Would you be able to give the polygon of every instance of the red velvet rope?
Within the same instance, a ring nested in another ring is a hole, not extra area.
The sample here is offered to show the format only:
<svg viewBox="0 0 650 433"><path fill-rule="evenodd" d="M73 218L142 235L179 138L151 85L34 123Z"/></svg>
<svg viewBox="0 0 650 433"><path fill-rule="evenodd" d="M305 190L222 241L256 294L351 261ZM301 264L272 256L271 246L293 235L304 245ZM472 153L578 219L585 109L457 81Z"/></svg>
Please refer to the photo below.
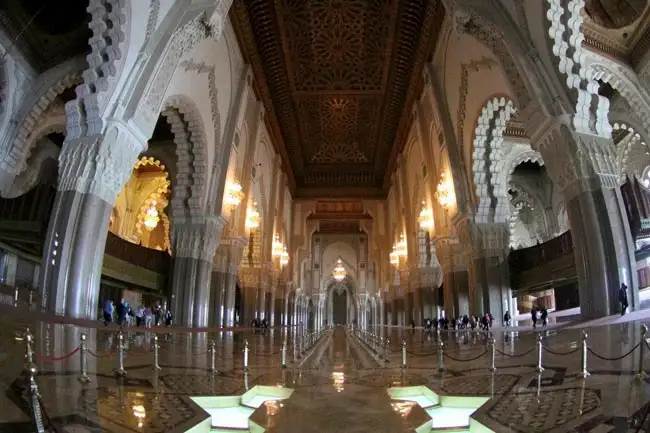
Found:
<svg viewBox="0 0 650 433"><path fill-rule="evenodd" d="M62 361L71 357L80 351L80 348L76 348L71 352L62 356L59 357L42 355L43 354L34 353L35 358L42 361L47 362L57 362Z"/></svg>

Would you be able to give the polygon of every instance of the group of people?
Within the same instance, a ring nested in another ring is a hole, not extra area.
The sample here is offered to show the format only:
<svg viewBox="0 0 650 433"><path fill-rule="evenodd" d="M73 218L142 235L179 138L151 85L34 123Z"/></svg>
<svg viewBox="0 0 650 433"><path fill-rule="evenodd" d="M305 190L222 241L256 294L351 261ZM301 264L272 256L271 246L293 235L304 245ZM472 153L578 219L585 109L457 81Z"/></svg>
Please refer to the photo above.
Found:
<svg viewBox="0 0 650 433"><path fill-rule="evenodd" d="M536 328L538 321L541 321L541 325L545 328L548 323L548 310L544 307L538 308L534 306L531 310L531 317L533 328Z"/></svg>
<svg viewBox="0 0 650 433"><path fill-rule="evenodd" d="M435 319L426 318L424 321L424 326L425 330L439 329L442 330L456 330L469 329L473 330L477 328L487 331L492 327L494 320L493 316L489 313L487 313L481 316L473 315L469 316L465 315L458 319L453 317L450 319L446 317L442 317ZM412 322L412 328L416 325Z"/></svg>
<svg viewBox="0 0 650 433"><path fill-rule="evenodd" d="M153 308L143 305L141 305L134 310L130 304L123 298L116 304L109 300L105 301L103 307L103 316L104 324L107 325L114 322L123 327L128 326L146 327L159 326L163 324L170 327L173 323L173 316L170 310L162 307L158 302Z"/></svg>
<svg viewBox="0 0 650 433"><path fill-rule="evenodd" d="M254 332L257 330L261 330L263 331L267 329L268 329L269 325L267 320L265 319L267 318L261 319L256 318L251 321L251 328L252 326Z"/></svg>

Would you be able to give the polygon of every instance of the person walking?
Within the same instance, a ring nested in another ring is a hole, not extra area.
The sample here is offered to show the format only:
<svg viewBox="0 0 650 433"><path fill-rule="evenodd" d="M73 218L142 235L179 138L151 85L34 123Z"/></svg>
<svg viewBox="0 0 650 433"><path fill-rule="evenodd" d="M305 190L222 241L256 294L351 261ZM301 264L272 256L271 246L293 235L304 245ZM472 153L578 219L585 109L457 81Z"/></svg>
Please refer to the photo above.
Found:
<svg viewBox="0 0 650 433"><path fill-rule="evenodd" d="M113 304L110 300L106 300L104 303L103 309L103 313L104 321L105 326L112 322L114 309Z"/></svg>
<svg viewBox="0 0 650 433"><path fill-rule="evenodd" d="M621 316L623 316L626 312L627 307L628 309L629 303L628 304L627 286L623 283L621 283L621 286L619 290L619 302L621 306Z"/></svg>
<svg viewBox="0 0 650 433"><path fill-rule="evenodd" d="M534 306L531 310L531 318L534 330L536 328L537 318L537 310Z"/></svg>

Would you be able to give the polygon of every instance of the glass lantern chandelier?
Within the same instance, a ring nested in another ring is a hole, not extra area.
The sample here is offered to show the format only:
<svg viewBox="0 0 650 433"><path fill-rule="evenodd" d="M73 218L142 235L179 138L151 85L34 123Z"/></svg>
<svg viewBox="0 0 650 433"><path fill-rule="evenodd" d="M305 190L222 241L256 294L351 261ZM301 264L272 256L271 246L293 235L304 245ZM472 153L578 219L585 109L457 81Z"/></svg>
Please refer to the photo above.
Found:
<svg viewBox="0 0 650 433"><path fill-rule="evenodd" d="M436 197L439 203L443 208L447 209L453 204L455 200L454 193L454 188L452 179L446 173L442 173L440 182L437 188Z"/></svg>
<svg viewBox="0 0 650 433"><path fill-rule="evenodd" d="M341 258L338 258L336 267L335 267L333 271L333 275L334 279L338 282L341 282L346 278L347 274Z"/></svg>
<svg viewBox="0 0 650 433"><path fill-rule="evenodd" d="M423 201L421 210L419 215L418 220L419 225L422 230L432 230L434 226L434 221L433 214L431 209L427 208L425 200Z"/></svg>
<svg viewBox="0 0 650 433"><path fill-rule="evenodd" d="M276 232L274 240L272 244L272 256L276 257L280 257L282 255L284 247L283 243L280 240L279 234L277 233Z"/></svg>
<svg viewBox="0 0 650 433"><path fill-rule="evenodd" d="M231 184L227 185L226 192L224 199L224 204L232 209L237 208L243 199L244 197L243 189L240 183L235 180Z"/></svg>
<svg viewBox="0 0 650 433"><path fill-rule="evenodd" d="M159 212L158 211L156 205L157 204L155 200L153 200L149 208L147 209L143 218L143 223L146 229L150 231L154 230L157 226L160 220Z"/></svg>
<svg viewBox="0 0 650 433"><path fill-rule="evenodd" d="M253 202L251 207L247 211L245 223L245 228L251 230L259 228L261 223L261 218L259 213L257 209L257 203Z"/></svg>
<svg viewBox="0 0 650 433"><path fill-rule="evenodd" d="M282 252L280 256L280 263L281 267L282 267L286 266L289 262L289 254L288 254L286 246L283 246L283 248Z"/></svg>
<svg viewBox="0 0 650 433"><path fill-rule="evenodd" d="M390 264L396 267L399 266L399 255L397 254L396 247L397 246L393 245L392 251L389 256L390 262Z"/></svg>

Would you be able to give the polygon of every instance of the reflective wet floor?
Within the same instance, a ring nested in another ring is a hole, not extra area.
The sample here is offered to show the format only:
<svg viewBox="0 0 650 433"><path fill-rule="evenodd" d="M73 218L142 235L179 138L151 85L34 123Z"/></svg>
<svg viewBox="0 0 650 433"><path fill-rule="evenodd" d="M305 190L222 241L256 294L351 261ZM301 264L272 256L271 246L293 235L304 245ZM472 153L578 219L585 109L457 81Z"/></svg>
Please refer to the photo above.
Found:
<svg viewBox="0 0 650 433"><path fill-rule="evenodd" d="M447 404L459 398L481 397L487 401L471 416L475 423L465 430L507 432L620 432L647 431L648 420L643 422L650 399L648 379L636 375L640 371L650 370L650 347L641 337L640 322L595 327L588 330L587 368L592 375L582 379L582 331L578 326L535 334L528 332L494 332L494 363L497 372L492 372L492 343L488 335L477 332L444 332L440 334L390 328L375 328L378 337L358 336L341 327L327 332L308 350L300 350L301 330L277 329L258 335L245 330L211 333L158 330L152 332L130 329L123 334L126 348L123 377L116 376L118 337L116 329L82 327L37 320L28 314L0 316L0 432L33 432L24 371L24 343L14 339L28 325L34 334L35 363L38 369L37 381L46 418L61 432L163 432L210 431L210 416L192 398L243 395L259 386L285 387L294 391L287 399L255 409L251 419L270 432L411 432L428 422L435 408L391 400L387 389L421 385ZM80 334L87 334L89 383L80 382ZM153 338L157 336L160 346L158 362L161 370L154 369ZM538 335L542 335L542 372L538 374ZM210 342L214 341L216 373L211 371ZM286 368L282 369L282 346L287 340ZM406 369L402 368L402 342L406 343ZM244 350L248 345L248 369L244 370ZM442 367L440 363L440 340L443 344Z"/></svg>

